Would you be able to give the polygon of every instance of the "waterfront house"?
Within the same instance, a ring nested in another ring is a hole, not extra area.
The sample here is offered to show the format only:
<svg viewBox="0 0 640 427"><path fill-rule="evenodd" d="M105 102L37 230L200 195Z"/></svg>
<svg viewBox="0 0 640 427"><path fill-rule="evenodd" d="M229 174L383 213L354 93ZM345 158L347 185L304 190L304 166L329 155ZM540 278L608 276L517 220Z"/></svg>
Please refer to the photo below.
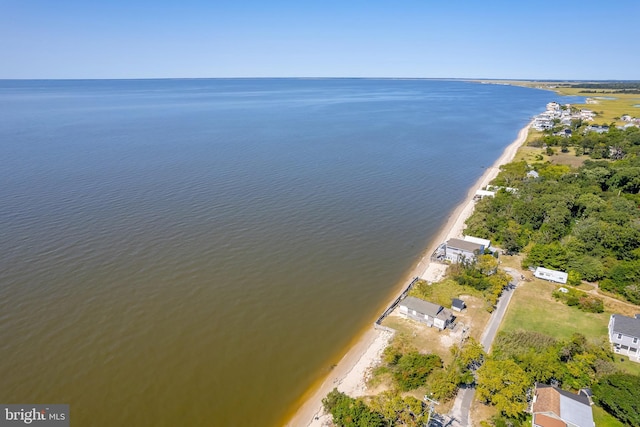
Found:
<svg viewBox="0 0 640 427"><path fill-rule="evenodd" d="M510 193L515 194L519 191L517 190L519 189L511 187L507 187L491 185L487 185L486 188L486 189L490 191L494 191L505 190L505 191Z"/></svg>
<svg viewBox="0 0 640 427"><path fill-rule="evenodd" d="M495 191L491 191L479 189L480 190L477 190L474 196L474 200L483 199L481 198L488 197L494 197L495 195Z"/></svg>
<svg viewBox="0 0 640 427"><path fill-rule="evenodd" d="M596 113L590 110L583 109L581 110L580 111L580 117L582 120L591 121L595 118Z"/></svg>
<svg viewBox="0 0 640 427"><path fill-rule="evenodd" d="M468 261L474 261L477 255L483 253L485 248L484 245L459 239L452 238L447 241L445 245L445 259L453 263L457 263L465 260Z"/></svg>
<svg viewBox="0 0 640 427"><path fill-rule="evenodd" d="M640 314L636 314L634 318L618 314L611 315L608 327L609 333L609 339L613 347L613 351L618 354L628 355L629 359L636 362L640 362Z"/></svg>
<svg viewBox="0 0 640 427"><path fill-rule="evenodd" d="M412 296L408 296L399 303L399 314L403 317L424 323L431 327L436 327L441 330L445 329L448 325L454 321L454 317L450 311L441 306Z"/></svg>
<svg viewBox="0 0 640 427"><path fill-rule="evenodd" d="M583 389L578 395L549 385L536 384L532 406L532 427L595 427L589 394Z"/></svg>
<svg viewBox="0 0 640 427"><path fill-rule="evenodd" d="M560 105L557 102L553 101L555 102L551 102L546 105L546 110L549 111L560 111L561 109Z"/></svg>
<svg viewBox="0 0 640 427"><path fill-rule="evenodd" d="M551 129L553 126L553 120L545 116L539 116L534 119L533 125L532 125L535 130L541 131Z"/></svg>
<svg viewBox="0 0 640 427"><path fill-rule="evenodd" d="M534 272L534 276L541 279L563 284L567 284L568 275L566 272L556 271L557 270L548 269L541 267L537 267Z"/></svg>
<svg viewBox="0 0 640 427"><path fill-rule="evenodd" d="M479 244L483 246L485 250L490 248L491 242L490 240L476 237L472 236L465 235L463 238L465 241Z"/></svg>

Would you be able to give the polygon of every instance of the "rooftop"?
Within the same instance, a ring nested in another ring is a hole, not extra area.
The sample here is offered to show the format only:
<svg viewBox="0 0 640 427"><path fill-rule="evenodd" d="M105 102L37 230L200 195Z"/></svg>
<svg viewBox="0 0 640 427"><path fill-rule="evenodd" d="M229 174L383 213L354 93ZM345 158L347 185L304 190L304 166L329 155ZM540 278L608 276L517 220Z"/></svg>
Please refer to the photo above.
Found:
<svg viewBox="0 0 640 427"><path fill-rule="evenodd" d="M610 316L613 320L613 329L614 333L620 333L629 336L636 337L640 337L640 317L633 318L618 314L614 314Z"/></svg>
<svg viewBox="0 0 640 427"><path fill-rule="evenodd" d="M454 238L447 240L446 244L448 248L453 248L471 252L477 251L481 251L485 248L480 244L459 239Z"/></svg>
<svg viewBox="0 0 640 427"><path fill-rule="evenodd" d="M534 415L534 425L542 427L567 427L566 423L559 419L540 413Z"/></svg>
<svg viewBox="0 0 640 427"><path fill-rule="evenodd" d="M566 423L580 427L593 427L593 415L588 396L581 394L578 395L552 386L537 384L535 392L536 396L532 411L536 420L536 424L546 427L558 427L561 425L551 420L559 418ZM540 417L540 415L545 415L548 417Z"/></svg>
<svg viewBox="0 0 640 427"><path fill-rule="evenodd" d="M448 310L441 306L412 296L408 296L399 304L405 306L409 309L420 313L425 314L431 317L440 319L445 320L451 317L452 313Z"/></svg>
<svg viewBox="0 0 640 427"><path fill-rule="evenodd" d="M462 309L466 306L463 300L457 298L453 298L452 301L452 307L454 307Z"/></svg>
<svg viewBox="0 0 640 427"><path fill-rule="evenodd" d="M414 297L408 295L401 303L401 305L405 305L410 309L421 313L426 314L432 317L436 317L437 315L443 308L442 306Z"/></svg>

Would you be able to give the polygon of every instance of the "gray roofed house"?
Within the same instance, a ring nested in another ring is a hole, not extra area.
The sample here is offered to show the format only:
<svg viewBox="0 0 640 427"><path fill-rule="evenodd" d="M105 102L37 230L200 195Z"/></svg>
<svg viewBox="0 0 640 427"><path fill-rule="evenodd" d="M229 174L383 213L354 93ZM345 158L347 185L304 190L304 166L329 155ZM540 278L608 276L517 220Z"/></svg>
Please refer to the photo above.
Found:
<svg viewBox="0 0 640 427"><path fill-rule="evenodd" d="M613 347L615 353L627 355L629 359L636 362L640 362L640 314L637 314L634 318L618 314L611 315L608 327L609 333L609 339Z"/></svg>
<svg viewBox="0 0 640 427"><path fill-rule="evenodd" d="M408 296L399 303L399 311L402 316L410 319L419 321L428 325L437 327L441 330L446 328L449 323L453 322L454 318L450 311L441 306L412 296Z"/></svg>
<svg viewBox="0 0 640 427"><path fill-rule="evenodd" d="M484 245L478 243L452 238L447 241L445 245L445 258L451 262L456 263L465 260L472 261L470 260L475 260L477 253L483 253L485 248Z"/></svg>
<svg viewBox="0 0 640 427"><path fill-rule="evenodd" d="M587 394L575 394L549 385L536 384L532 408L532 426L537 427L594 427L593 414L591 406L591 402Z"/></svg>

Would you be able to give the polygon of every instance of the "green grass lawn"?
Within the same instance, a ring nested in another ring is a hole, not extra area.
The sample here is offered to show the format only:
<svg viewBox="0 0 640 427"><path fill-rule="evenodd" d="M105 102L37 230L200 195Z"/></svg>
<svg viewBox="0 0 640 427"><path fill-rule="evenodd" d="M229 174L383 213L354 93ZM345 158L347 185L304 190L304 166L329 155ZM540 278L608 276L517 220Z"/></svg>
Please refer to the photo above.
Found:
<svg viewBox="0 0 640 427"><path fill-rule="evenodd" d="M586 313L557 301L551 296L551 292L555 289L555 285L541 280L535 280L521 284L516 291L503 321L500 330L509 332L519 330L527 330L539 332L560 339L570 338L573 333L578 332L589 338L606 338L610 313Z"/></svg>
<svg viewBox="0 0 640 427"><path fill-rule="evenodd" d="M619 369L629 374L633 375L640 376L640 363L630 361L627 356L620 355L615 353L615 366Z"/></svg>
<svg viewBox="0 0 640 427"><path fill-rule="evenodd" d="M450 308L453 298L457 298L462 295L470 295L475 297L482 298L482 292L469 287L465 287L450 279L446 279L442 281L434 283L430 285L424 284L419 284L415 286L409 294L410 295L427 300L445 307Z"/></svg>
<svg viewBox="0 0 640 427"><path fill-rule="evenodd" d="M597 427L624 427L624 424L609 414L603 409L593 404L593 414L595 425Z"/></svg>

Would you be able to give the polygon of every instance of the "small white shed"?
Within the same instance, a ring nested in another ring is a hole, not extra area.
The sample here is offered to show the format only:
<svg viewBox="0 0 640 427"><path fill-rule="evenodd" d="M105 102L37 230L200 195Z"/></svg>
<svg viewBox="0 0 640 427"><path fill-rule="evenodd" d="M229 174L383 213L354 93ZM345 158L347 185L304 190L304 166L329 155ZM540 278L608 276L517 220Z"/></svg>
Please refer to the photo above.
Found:
<svg viewBox="0 0 640 427"><path fill-rule="evenodd" d="M534 272L534 276L538 278L558 283L565 284L567 283L568 275L567 273L559 271L548 269L541 267L537 267Z"/></svg>

